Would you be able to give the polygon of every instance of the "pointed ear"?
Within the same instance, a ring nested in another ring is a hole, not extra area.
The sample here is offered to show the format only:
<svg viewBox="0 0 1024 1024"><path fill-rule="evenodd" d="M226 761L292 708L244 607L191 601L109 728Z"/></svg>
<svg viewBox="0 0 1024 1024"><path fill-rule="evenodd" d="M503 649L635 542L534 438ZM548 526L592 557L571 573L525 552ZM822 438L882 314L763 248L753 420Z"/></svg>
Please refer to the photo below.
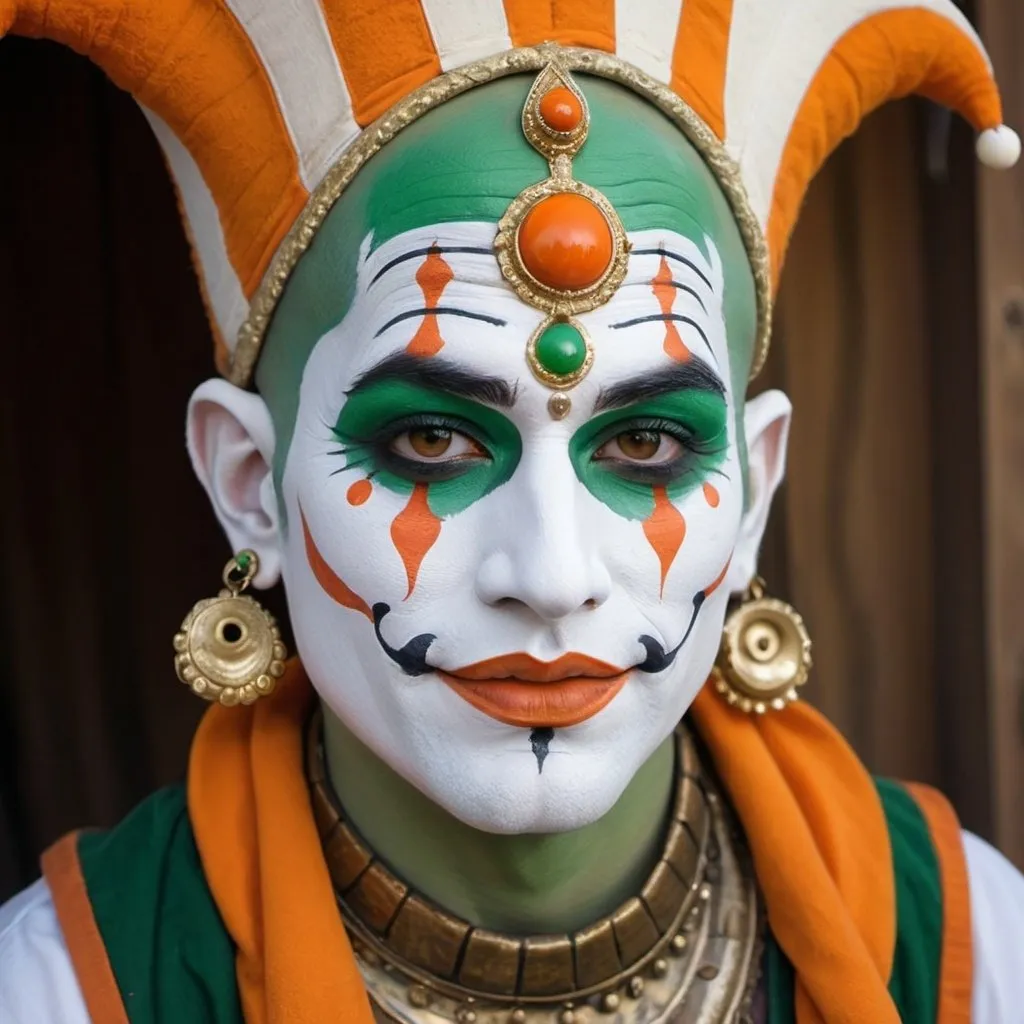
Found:
<svg viewBox="0 0 1024 1024"><path fill-rule="evenodd" d="M278 514L272 471L275 436L270 412L261 397L218 378L205 381L192 394L187 415L187 446L197 476L207 493L234 553L249 547L258 555L260 566L254 585L260 588L272 586L280 578L281 554Z"/></svg>
<svg viewBox="0 0 1024 1024"><path fill-rule="evenodd" d="M744 591L756 573L759 548L763 538L773 497L785 474L786 455L792 408L788 397L780 391L769 390L746 402L744 418L748 457L746 484L746 506L735 551L728 575L727 585L733 594Z"/></svg>

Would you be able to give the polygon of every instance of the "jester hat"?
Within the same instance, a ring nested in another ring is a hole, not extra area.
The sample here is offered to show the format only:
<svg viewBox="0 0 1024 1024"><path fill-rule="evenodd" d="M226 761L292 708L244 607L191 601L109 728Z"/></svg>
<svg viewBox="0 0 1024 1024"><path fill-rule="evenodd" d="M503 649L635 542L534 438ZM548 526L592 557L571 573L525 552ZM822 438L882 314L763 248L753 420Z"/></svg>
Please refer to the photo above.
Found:
<svg viewBox="0 0 1024 1024"><path fill-rule="evenodd" d="M828 155L874 109L889 99L917 93L959 111L978 130L978 155L989 166L1009 167L1019 158L1020 139L1002 123L1001 103L986 53L972 28L951 0L629 0L287 0L0 0L0 32L55 39L88 56L139 102L162 146L176 185L217 347L218 367L237 384L248 384L273 313L290 274L332 206L364 163L419 116L459 94L506 75L539 71L550 63L614 80L664 111L701 153L733 207L758 285L760 330L752 370L756 374L766 355L771 301L803 196Z"/></svg>

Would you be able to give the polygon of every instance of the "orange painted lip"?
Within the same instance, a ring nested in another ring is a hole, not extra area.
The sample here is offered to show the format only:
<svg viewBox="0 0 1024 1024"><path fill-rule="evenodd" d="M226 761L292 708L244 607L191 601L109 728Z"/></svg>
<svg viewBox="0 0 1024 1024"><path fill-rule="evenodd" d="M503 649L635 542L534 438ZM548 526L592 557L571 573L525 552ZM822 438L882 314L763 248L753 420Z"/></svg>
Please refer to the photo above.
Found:
<svg viewBox="0 0 1024 1024"><path fill-rule="evenodd" d="M581 723L606 707L626 683L631 671L581 654L568 653L551 662L543 662L523 653L514 653L475 663L450 671L437 670L438 675L460 696L474 707L502 723L518 727L535 728L539 727L564 728Z"/></svg>

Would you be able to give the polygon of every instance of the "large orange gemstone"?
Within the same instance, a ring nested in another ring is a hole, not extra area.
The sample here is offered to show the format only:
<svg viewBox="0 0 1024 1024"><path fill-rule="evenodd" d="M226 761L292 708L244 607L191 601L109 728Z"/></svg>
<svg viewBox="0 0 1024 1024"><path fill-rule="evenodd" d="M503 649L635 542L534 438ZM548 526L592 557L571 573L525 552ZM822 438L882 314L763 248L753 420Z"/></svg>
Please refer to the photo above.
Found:
<svg viewBox="0 0 1024 1024"><path fill-rule="evenodd" d="M583 117L583 108L579 98L566 87L556 87L545 94L540 100L539 111L541 118L551 130L561 132L570 132L577 128Z"/></svg>
<svg viewBox="0 0 1024 1024"><path fill-rule="evenodd" d="M519 252L525 268L540 283L552 289L562 291L578 291L594 285L608 271L613 255L613 236L609 224L601 210L587 197L573 193L560 193L544 198L532 207L520 225L518 233Z"/></svg>

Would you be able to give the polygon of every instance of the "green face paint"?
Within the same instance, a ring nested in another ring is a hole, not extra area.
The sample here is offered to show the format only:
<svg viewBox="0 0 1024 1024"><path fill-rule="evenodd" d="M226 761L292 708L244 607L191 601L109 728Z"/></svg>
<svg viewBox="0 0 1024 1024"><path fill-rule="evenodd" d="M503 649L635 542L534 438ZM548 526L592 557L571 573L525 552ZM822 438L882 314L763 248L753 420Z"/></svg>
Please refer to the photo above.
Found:
<svg viewBox="0 0 1024 1024"><path fill-rule="evenodd" d="M335 205L291 277L274 317L257 369L257 384L273 416L277 440L274 469L279 492L297 414L301 379L309 355L322 336L342 321L352 303L360 243L371 233L374 248L404 232L446 222L477 221L495 224L522 187L542 179L548 171L542 158L528 145L521 130L521 111L534 76L515 76L475 89L433 111L401 133L367 164ZM676 127L646 101L613 83L579 74L593 117L588 141L573 165L577 177L603 192L615 206L628 232L657 229L677 231L703 249L705 237L711 237L722 259L725 282L724 303L739 451L744 459L742 425L743 399L756 325L753 280L743 243L729 206L703 159Z"/></svg>
<svg viewBox="0 0 1024 1024"><path fill-rule="evenodd" d="M728 415L725 397L716 393L689 389L601 414L579 428L570 441L570 457L578 478L591 494L618 514L630 520L647 520L654 508L654 488L663 487L671 499L678 500L705 481L725 460L728 449ZM668 462L645 466L642 462L626 463L596 457L601 448L619 435L634 432L667 435L681 445L680 455Z"/></svg>
<svg viewBox="0 0 1024 1024"><path fill-rule="evenodd" d="M439 519L456 515L510 479L519 462L523 446L518 430L504 415L486 406L406 381L379 381L350 393L332 431L343 447L344 469L359 468L383 486L399 494L409 494L417 483L426 483L429 508ZM463 435L475 442L480 453L445 459L417 461L395 450L394 442L409 431L432 431Z"/></svg>

